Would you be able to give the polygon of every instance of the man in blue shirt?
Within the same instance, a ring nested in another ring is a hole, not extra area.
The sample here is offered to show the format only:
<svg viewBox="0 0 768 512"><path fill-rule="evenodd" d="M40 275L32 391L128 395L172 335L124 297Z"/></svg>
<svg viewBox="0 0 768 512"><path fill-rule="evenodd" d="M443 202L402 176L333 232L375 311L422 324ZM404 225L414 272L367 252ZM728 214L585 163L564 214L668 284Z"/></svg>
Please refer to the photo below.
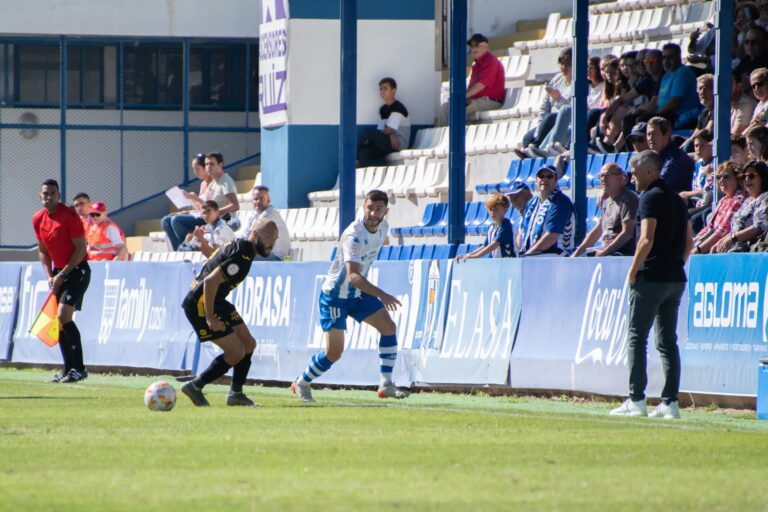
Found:
<svg viewBox="0 0 768 512"><path fill-rule="evenodd" d="M649 148L657 152L662 160L661 173L662 179L677 193L691 190L695 164L692 158L671 142L672 129L671 124L666 118L657 116L649 119L647 129L647 137Z"/></svg>
<svg viewBox="0 0 768 512"><path fill-rule="evenodd" d="M680 46L673 43L668 43L662 47L662 60L665 71L659 90L657 102L658 109L657 114L666 118L673 122L675 129L684 129L695 128L701 106L698 100L696 82L696 78L691 69L682 65Z"/></svg>
<svg viewBox="0 0 768 512"><path fill-rule="evenodd" d="M480 247L468 254L456 256L456 261L459 262L474 258L480 258L490 254L495 258L515 257L515 245L513 227L510 220L506 216L510 206L510 201L504 194L498 193L492 196L485 204L493 223L488 230L486 238L481 247Z"/></svg>
<svg viewBox="0 0 768 512"><path fill-rule="evenodd" d="M543 166L536 172L536 184L540 196L535 196L529 201L523 216L518 244L521 255L526 256L545 254L565 255L574 247L574 229L575 223L573 203L558 187L558 180L563 176L563 171L551 166Z"/></svg>

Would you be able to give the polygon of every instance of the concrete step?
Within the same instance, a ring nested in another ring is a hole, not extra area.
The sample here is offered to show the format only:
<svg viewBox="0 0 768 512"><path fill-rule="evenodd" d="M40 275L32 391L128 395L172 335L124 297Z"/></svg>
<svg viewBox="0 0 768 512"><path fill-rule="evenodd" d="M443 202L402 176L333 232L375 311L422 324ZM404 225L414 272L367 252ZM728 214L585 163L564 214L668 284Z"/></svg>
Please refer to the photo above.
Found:
<svg viewBox="0 0 768 512"><path fill-rule="evenodd" d="M243 180L239 180L235 182L237 191L238 194L242 194L249 193L253 187L254 183L254 179L247 179Z"/></svg>
<svg viewBox="0 0 768 512"><path fill-rule="evenodd" d="M135 224L135 232L137 236L148 236L150 232L157 231L162 231L161 219L146 219L148 220L137 221Z"/></svg>
<svg viewBox="0 0 768 512"><path fill-rule="evenodd" d="M251 180L255 179L257 174L260 173L261 169L259 165L240 166L233 174L233 178L237 180Z"/></svg>

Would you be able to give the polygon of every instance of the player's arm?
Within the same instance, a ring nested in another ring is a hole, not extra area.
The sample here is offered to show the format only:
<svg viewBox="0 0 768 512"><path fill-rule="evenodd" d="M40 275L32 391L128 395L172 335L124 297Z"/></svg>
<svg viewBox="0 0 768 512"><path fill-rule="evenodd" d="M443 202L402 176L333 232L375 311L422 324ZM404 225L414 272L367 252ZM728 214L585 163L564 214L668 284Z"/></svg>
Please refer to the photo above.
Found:
<svg viewBox="0 0 768 512"><path fill-rule="evenodd" d="M350 284L362 292L375 297L379 298L388 310L395 310L397 306L401 305L397 298L388 294L368 281L360 272L361 268L361 264L356 262L347 261L345 264Z"/></svg>
<svg viewBox="0 0 768 512"><path fill-rule="evenodd" d="M220 268L216 267L204 280L203 285L204 309L206 322L213 331L221 330L222 326L220 319L216 318L214 314L214 306L215 300L219 287L225 282L225 278Z"/></svg>

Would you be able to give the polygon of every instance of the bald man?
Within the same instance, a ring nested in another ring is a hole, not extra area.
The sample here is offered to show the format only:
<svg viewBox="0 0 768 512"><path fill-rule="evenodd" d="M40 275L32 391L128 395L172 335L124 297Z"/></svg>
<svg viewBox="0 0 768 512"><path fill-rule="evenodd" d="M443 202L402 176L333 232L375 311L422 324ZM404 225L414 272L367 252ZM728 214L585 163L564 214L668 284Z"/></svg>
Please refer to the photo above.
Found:
<svg viewBox="0 0 768 512"><path fill-rule="evenodd" d="M209 404L202 391L204 387L227 373L228 369L233 368L232 384L225 403L230 406L257 406L242 391L250 366L256 343L233 304L226 300L227 295L245 279L256 255L267 258L270 254L278 237L278 228L273 221L260 221L253 228L247 239L236 239L226 244L211 255L194 281L182 304L185 314L202 342L213 342L222 349L223 353L214 359L206 370L182 387L182 392L189 397L195 406L208 406Z"/></svg>

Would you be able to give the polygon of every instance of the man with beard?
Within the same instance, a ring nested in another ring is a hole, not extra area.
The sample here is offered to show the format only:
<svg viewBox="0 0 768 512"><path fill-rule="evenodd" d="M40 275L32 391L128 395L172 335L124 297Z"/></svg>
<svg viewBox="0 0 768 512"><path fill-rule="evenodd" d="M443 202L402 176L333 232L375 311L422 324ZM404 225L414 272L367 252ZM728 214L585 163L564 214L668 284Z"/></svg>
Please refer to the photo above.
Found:
<svg viewBox="0 0 768 512"><path fill-rule="evenodd" d="M197 407L210 405L202 392L204 386L225 375L230 368L234 368L231 386L226 402L230 406L256 406L241 390L246 380L256 343L236 309L225 297L246 278L256 255L268 257L278 236L277 226L271 221L263 221L255 226L247 239L235 239L216 251L210 256L192 285L182 304L185 313L202 343L212 341L224 351L200 375L183 386L181 390Z"/></svg>
<svg viewBox="0 0 768 512"><path fill-rule="evenodd" d="M380 190L371 190L366 196L364 203L364 217L356 219L341 235L335 258L325 279L319 301L320 323L325 335L325 350L313 355L306 370L291 385L291 390L302 402L314 402L310 387L311 382L322 375L341 358L345 343L346 318L350 316L359 322L365 322L381 333L379 344L380 381L378 392L380 398L405 398L410 393L396 388L392 380L392 375L397 355L396 326L388 313L401 305L397 298L385 292L367 280L367 274L388 234L388 225L384 218L388 212L388 195Z"/></svg>

